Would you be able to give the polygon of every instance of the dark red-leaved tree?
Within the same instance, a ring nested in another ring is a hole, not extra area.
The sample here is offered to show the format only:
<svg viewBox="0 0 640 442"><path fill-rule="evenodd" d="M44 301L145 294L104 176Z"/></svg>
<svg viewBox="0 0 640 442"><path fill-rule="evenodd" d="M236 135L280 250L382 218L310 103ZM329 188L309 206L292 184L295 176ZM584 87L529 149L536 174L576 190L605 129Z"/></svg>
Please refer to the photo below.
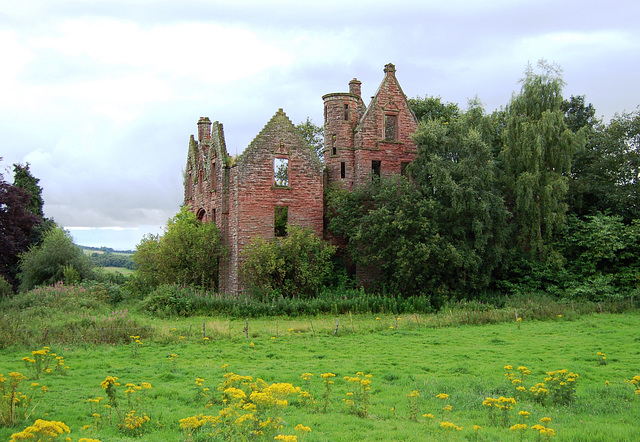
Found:
<svg viewBox="0 0 640 442"><path fill-rule="evenodd" d="M24 189L8 183L4 180L4 176L0 173L0 274L11 284L15 286L15 278L19 254L27 250L30 243L30 236L35 226L42 221L42 218L33 213L30 209L31 194Z"/></svg>

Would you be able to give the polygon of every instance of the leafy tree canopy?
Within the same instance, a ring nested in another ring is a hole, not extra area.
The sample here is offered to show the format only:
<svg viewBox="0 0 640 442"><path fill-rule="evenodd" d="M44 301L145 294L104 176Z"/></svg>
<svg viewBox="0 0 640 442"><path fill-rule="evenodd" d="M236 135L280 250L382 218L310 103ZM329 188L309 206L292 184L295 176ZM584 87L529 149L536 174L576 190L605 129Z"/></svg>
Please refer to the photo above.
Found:
<svg viewBox="0 0 640 442"><path fill-rule="evenodd" d="M419 121L436 120L443 122L450 122L460 114L460 110L457 104L449 102L443 104L441 97L425 96L424 98L418 97L408 99L409 105Z"/></svg>
<svg viewBox="0 0 640 442"><path fill-rule="evenodd" d="M585 134L583 128L574 134L565 124L565 113L562 108L562 89L564 84L560 69L541 60L538 65L542 72L536 74L529 65L519 94L513 97L507 109L501 157L504 170L504 182L506 201L513 213L518 232L519 243L523 250L535 257L543 257L553 233L564 225L567 208L566 199L572 156L585 146Z"/></svg>
<svg viewBox="0 0 640 442"><path fill-rule="evenodd" d="M484 141L479 128L484 127L486 116L481 108L475 107L467 113L459 113L450 121L430 119L422 123L414 137L418 146L418 157L406 168L411 180L396 175L368 184L351 192L338 188L329 190L327 203L330 213L329 230L348 239L348 250L355 264L380 268L379 288L407 295L423 294L432 297L432 303L437 304L439 297L456 295L484 289L490 284L492 272L501 264L505 252L508 213L496 185L496 166L490 146Z"/></svg>
<svg viewBox="0 0 640 442"><path fill-rule="evenodd" d="M34 177L29 169L29 162L24 165L17 163L13 165L14 167L14 186L24 189L29 193L30 199L28 207L31 212L42 219L44 218L43 207L44 202L42 196L42 189L38 184L40 180Z"/></svg>
<svg viewBox="0 0 640 442"><path fill-rule="evenodd" d="M323 127L315 125L309 117L305 121L295 126L300 133L317 155L322 162L324 162L324 131Z"/></svg>
<svg viewBox="0 0 640 442"><path fill-rule="evenodd" d="M570 201L573 212L579 216L594 215L600 212L622 216L624 221L628 223L632 220L640 217L640 108L633 112L615 115L608 124L599 124L591 133L584 149L575 157L571 176Z"/></svg>
<svg viewBox="0 0 640 442"><path fill-rule="evenodd" d="M74 244L69 233L61 228L56 226L45 233L42 243L36 246L32 246L28 251L20 256L19 269L20 290L26 291L40 285L49 285L60 281L69 282L78 282L92 276L91 264L80 248Z"/></svg>
<svg viewBox="0 0 640 442"><path fill-rule="evenodd" d="M27 250L31 242L31 236L35 227L39 225L41 219L30 210L30 194L24 189L8 183L4 180L4 176L0 172L0 251L0 273L11 285L16 285L16 278L19 255Z"/></svg>
<svg viewBox="0 0 640 442"><path fill-rule="evenodd" d="M223 254L223 250L220 244L219 233L215 223L201 223L187 207L182 207L180 212L168 221L163 235L147 235L136 248L133 259L138 267L138 274L149 286L155 287L161 284L177 284L198 286L209 289L216 289L218 280L218 260Z"/></svg>

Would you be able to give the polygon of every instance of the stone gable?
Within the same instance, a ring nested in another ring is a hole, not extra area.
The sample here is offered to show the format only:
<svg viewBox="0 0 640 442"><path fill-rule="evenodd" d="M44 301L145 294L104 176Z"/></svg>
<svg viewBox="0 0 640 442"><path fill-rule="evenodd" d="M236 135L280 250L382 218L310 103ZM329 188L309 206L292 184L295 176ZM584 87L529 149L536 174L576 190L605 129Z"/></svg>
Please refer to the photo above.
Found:
<svg viewBox="0 0 640 442"><path fill-rule="evenodd" d="M190 138L184 179L185 201L203 222L215 222L220 230L221 240L229 254L220 263L220 292L237 293L243 289L238 271L242 257L242 252L254 237L271 238L281 233L277 226L284 215L288 223L312 228L319 236L323 236L324 198L325 185L337 183L350 189L372 179L372 175L386 176L403 171L403 167L415 158L417 151L410 135L417 129L417 121L395 76L395 67L389 63L384 70L385 75L368 107L361 98L361 83L355 78L349 82L349 92L324 95L325 161L324 166L283 111L279 109L241 155L234 159L227 154L222 124L203 116L198 122L198 139ZM373 270L358 273L364 282Z"/></svg>

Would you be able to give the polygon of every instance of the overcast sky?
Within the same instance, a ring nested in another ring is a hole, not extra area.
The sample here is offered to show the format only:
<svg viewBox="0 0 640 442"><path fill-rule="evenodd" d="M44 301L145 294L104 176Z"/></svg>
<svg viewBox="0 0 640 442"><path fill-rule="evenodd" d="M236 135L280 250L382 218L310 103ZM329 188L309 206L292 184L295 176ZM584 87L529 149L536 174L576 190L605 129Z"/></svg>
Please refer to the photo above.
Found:
<svg viewBox="0 0 640 442"><path fill-rule="evenodd" d="M322 94L347 91L349 80L355 77L362 81L363 98L372 96L383 77L383 65L394 62L402 89L410 97L430 95L465 107L468 99L477 96L489 112L507 104L527 66L543 58L564 68L565 96L584 95L607 122L616 112L633 111L640 103L640 25L640 1L493 0L481 2L472 0L318 1L107 0L101 1L5 0L0 7L0 152L5 179L13 179L6 169L16 162L29 163L44 190L44 214L68 229L79 244L133 249L144 233L156 232L178 211L183 198L182 177L190 134L196 133L199 116L223 123L229 154L241 153L279 107L297 124L309 117L320 126L323 122Z"/></svg>

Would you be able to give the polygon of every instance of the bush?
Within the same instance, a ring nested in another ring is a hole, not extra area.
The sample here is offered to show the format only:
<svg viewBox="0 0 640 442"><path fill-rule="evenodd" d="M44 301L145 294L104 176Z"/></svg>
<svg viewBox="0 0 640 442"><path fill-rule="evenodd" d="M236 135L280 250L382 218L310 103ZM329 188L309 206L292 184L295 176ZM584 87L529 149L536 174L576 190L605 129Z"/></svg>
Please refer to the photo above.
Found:
<svg viewBox="0 0 640 442"><path fill-rule="evenodd" d="M148 288L153 288L166 284L191 285L211 289L216 289L218 278L218 260L223 254L219 239L219 234L215 223L201 223L187 207L183 207L180 212L167 222L164 235L147 235L138 246L133 256L133 260L138 267L138 274Z"/></svg>
<svg viewBox="0 0 640 442"><path fill-rule="evenodd" d="M73 283L91 277L92 273L90 262L79 247L74 244L68 232L59 227L54 227L46 233L41 244L30 249L20 257L19 269L20 291L27 291L39 285L48 285L63 281Z"/></svg>
<svg viewBox="0 0 640 442"><path fill-rule="evenodd" d="M162 317L175 315L180 316L188 316L192 315L194 310L192 301L195 291L189 287L181 287L176 285L164 284L158 287L145 298L141 304L141 309L146 312L154 314Z"/></svg>
<svg viewBox="0 0 640 442"><path fill-rule="evenodd" d="M6 279L1 275L0 276L0 298L4 297L8 297L13 295L13 289L12 287Z"/></svg>
<svg viewBox="0 0 640 442"><path fill-rule="evenodd" d="M256 237L244 252L241 270L243 281L250 292L262 299L273 299L281 296L291 298L295 297L304 298L309 298L317 296L331 272L332 268L331 258L337 247L328 244L318 237L312 229L299 227L294 225L287 225L287 236L274 238L270 240Z"/></svg>

